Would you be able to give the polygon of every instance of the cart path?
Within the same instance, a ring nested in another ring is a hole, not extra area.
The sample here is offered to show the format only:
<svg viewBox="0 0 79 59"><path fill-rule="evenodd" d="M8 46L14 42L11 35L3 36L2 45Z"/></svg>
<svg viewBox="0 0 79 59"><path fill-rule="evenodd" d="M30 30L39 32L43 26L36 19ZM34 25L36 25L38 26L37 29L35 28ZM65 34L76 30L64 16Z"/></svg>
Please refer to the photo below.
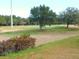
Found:
<svg viewBox="0 0 79 59"><path fill-rule="evenodd" d="M43 44L53 41L60 40L70 37L79 35L79 32L66 32L62 33L46 33L48 34L45 33L43 34L31 35L31 37L36 38L36 42L35 45L38 46L42 44ZM0 42L4 40L4 41L10 39L12 37L8 37L6 36L0 35Z"/></svg>
<svg viewBox="0 0 79 59"><path fill-rule="evenodd" d="M39 45L47 43L53 41L60 40L70 37L79 35L79 32L66 32L64 33L60 33L48 34L43 34L35 35L31 35L31 37L36 38L36 46L40 46Z"/></svg>

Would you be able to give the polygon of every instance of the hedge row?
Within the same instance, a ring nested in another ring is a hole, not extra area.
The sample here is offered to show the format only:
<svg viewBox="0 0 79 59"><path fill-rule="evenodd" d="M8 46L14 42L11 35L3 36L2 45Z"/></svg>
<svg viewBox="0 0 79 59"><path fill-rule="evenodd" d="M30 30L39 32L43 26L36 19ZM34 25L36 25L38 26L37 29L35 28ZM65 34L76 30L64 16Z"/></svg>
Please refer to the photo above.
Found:
<svg viewBox="0 0 79 59"><path fill-rule="evenodd" d="M5 55L10 52L14 52L22 50L28 48L32 48L36 45L35 44L36 39L29 36L18 36L20 37L12 38L6 41L0 42L0 55Z"/></svg>

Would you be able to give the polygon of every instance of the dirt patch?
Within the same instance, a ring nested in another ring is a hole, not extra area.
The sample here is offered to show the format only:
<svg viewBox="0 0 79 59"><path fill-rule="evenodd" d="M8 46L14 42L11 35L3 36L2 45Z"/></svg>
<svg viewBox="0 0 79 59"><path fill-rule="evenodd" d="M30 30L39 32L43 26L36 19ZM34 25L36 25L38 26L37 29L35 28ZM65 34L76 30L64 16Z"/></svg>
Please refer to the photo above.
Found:
<svg viewBox="0 0 79 59"><path fill-rule="evenodd" d="M45 34L33 35L30 36L33 37L37 39L36 42L36 46L47 43L53 41L64 39L70 37L74 36L79 35L79 33L77 32L66 32L62 33L57 33Z"/></svg>

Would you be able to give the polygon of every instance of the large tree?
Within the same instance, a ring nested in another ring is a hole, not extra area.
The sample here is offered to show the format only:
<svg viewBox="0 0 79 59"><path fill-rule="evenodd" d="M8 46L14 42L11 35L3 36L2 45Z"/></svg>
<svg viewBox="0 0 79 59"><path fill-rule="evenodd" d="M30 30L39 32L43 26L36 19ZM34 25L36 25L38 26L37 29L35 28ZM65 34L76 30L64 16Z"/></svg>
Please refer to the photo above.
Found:
<svg viewBox="0 0 79 59"><path fill-rule="evenodd" d="M79 11L77 8L72 7L68 7L65 11L60 14L60 19L64 21L63 22L67 24L67 28L68 28L70 24L76 23L76 20L78 20L79 15L78 17Z"/></svg>
<svg viewBox="0 0 79 59"><path fill-rule="evenodd" d="M30 17L31 21L32 21L36 22L34 21L38 22L39 26L40 24L40 29L42 29L42 27L49 24L50 26L52 24L54 19L55 19L56 15L53 11L49 9L50 8L44 5L40 5L39 7L33 7L31 10L31 16Z"/></svg>

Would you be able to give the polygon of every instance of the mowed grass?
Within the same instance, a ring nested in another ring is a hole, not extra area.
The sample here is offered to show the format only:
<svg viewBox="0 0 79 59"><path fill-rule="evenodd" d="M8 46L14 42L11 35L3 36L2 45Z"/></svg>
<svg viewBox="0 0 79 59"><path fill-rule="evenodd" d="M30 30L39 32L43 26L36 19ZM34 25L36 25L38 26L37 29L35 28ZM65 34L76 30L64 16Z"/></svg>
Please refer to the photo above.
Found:
<svg viewBox="0 0 79 59"><path fill-rule="evenodd" d="M0 30L4 32L14 31L18 31L27 30L38 29L39 26L37 25L27 25L25 26L12 26L14 27L8 26L0 26Z"/></svg>
<svg viewBox="0 0 79 59"><path fill-rule="evenodd" d="M30 35L34 34L38 34L49 33L55 33L68 32L75 31L79 31L79 28L70 28L68 29L64 26L66 25L57 25L47 26L43 27L43 31L42 29L41 31L38 25L31 25L27 26L14 26L12 29L10 26L2 27L4 26L0 27L1 31L5 31L2 33L0 33L0 35L4 35L12 37L23 34L32 34ZM10 32L9 33L9 31L10 31Z"/></svg>
<svg viewBox="0 0 79 59"><path fill-rule="evenodd" d="M53 42L52 42L42 45L39 46L34 48L30 48L25 50L14 53L11 53L6 56L0 56L0 59L79 59L79 36L74 36L76 37L71 37L66 39Z"/></svg>

